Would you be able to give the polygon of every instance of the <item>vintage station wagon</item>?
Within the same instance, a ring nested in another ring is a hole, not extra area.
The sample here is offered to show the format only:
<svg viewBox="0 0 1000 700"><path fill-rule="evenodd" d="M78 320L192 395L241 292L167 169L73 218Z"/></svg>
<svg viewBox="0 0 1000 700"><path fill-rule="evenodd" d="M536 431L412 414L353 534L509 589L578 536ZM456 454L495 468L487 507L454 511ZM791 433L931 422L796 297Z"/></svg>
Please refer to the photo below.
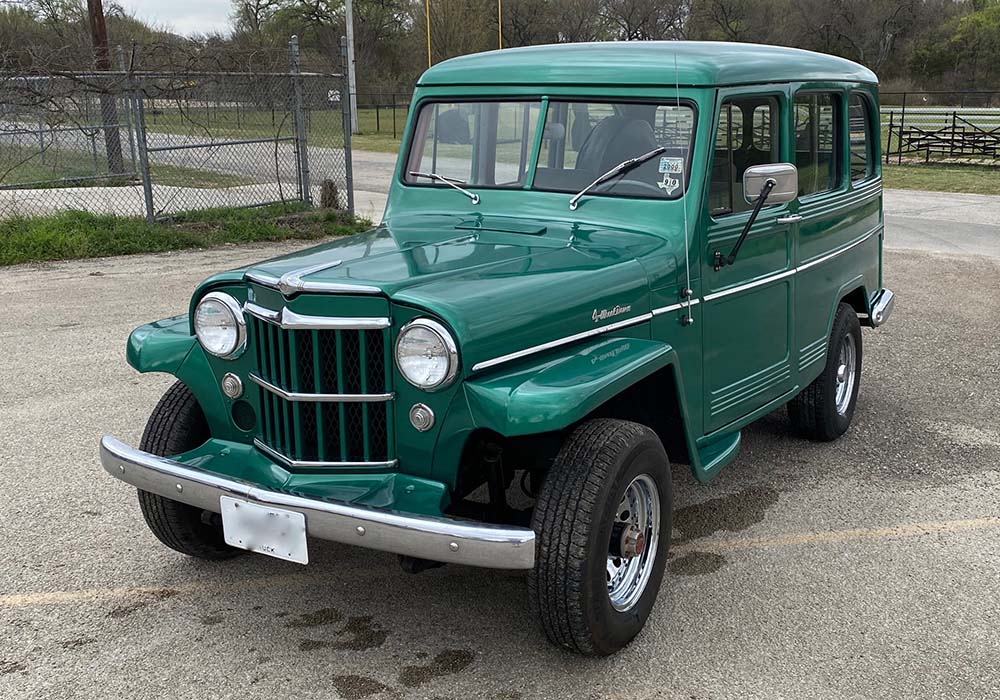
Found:
<svg viewBox="0 0 1000 700"><path fill-rule="evenodd" d="M178 380L154 409L138 449L104 436L100 456L108 473L138 488L140 506L151 531L167 546L191 556L218 560L249 550L306 564L310 538L325 539L398 554L408 572L446 563L527 571L530 605L552 642L583 654L608 655L630 642L648 618L664 576L671 533L671 462L688 465L695 479L705 483L738 456L742 427L785 404L792 429L813 440L834 440L848 429L855 410L862 368L862 326L879 326L892 311L893 295L881 285L883 228L877 80L871 71L846 60L794 49L722 43L638 42L533 47L472 55L442 62L420 77L382 224L368 232L211 277L195 291L188 313L137 328L128 340L127 361L140 372L167 372Z"/></svg>

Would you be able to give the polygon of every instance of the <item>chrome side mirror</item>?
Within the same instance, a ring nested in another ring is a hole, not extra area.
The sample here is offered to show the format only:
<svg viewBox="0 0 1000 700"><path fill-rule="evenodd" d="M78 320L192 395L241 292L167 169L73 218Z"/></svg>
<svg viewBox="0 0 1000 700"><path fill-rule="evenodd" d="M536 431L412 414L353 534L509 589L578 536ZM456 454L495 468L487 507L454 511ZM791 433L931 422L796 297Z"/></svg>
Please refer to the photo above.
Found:
<svg viewBox="0 0 1000 700"><path fill-rule="evenodd" d="M746 169L743 175L743 185L744 197L747 203L755 203L759 197L766 183L770 180L775 182L767 197L767 204L776 204L789 202L795 199L798 193L798 178L796 165L788 163L778 163L753 166Z"/></svg>

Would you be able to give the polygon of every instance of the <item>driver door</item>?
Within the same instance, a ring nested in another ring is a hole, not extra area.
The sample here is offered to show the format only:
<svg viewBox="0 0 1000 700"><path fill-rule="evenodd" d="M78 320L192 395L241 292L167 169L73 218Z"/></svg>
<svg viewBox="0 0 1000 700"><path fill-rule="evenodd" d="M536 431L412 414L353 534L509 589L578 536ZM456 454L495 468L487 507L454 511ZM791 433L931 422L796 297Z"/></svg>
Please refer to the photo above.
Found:
<svg viewBox="0 0 1000 700"><path fill-rule="evenodd" d="M789 215L787 204L763 206L734 264L715 269L716 253L728 256L750 216L753 205L744 200L743 173L751 166L793 161L786 142L787 96L772 90L758 92L720 91L715 146L706 203L703 212L703 256L704 422L707 435L767 405L793 389L794 381L789 361L792 326L794 217Z"/></svg>

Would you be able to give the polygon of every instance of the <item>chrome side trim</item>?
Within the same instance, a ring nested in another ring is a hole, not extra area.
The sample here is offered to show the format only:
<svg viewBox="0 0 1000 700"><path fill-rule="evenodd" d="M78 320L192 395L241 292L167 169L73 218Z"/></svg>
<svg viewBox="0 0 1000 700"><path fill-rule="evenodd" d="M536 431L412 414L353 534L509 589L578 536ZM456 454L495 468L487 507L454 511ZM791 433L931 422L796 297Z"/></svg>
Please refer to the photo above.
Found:
<svg viewBox="0 0 1000 700"><path fill-rule="evenodd" d="M848 251L857 246L866 242L884 227L880 224L868 232L861 238L842 247L830 253L817 258L795 268L796 273L802 271L823 263Z"/></svg>
<svg viewBox="0 0 1000 700"><path fill-rule="evenodd" d="M301 281L300 285L295 288L292 293L305 292L328 293L361 294L381 294L381 289L374 286L341 282L327 282ZM280 284L282 279L268 274L249 271L243 274L245 280L281 291Z"/></svg>
<svg viewBox="0 0 1000 700"><path fill-rule="evenodd" d="M650 320L654 314L646 313L639 316L609 324L605 326L558 339L534 346L512 353L477 363L471 368L473 372L489 368L533 354L612 331L638 324Z"/></svg>
<svg viewBox="0 0 1000 700"><path fill-rule="evenodd" d="M255 384L285 400L324 403L332 402L355 403L374 403L391 401L395 398L395 393L365 394L332 394L289 392L250 372L248 378Z"/></svg>
<svg viewBox="0 0 1000 700"><path fill-rule="evenodd" d="M298 512L306 515L307 533L311 537L437 561L500 569L532 569L535 558L535 533L529 528L503 526L441 517L421 516L335 501L314 499L266 489L135 449L110 436L104 436L99 444L102 467L112 476L139 489L212 512L221 512L220 497L226 495L257 503Z"/></svg>
<svg viewBox="0 0 1000 700"><path fill-rule="evenodd" d="M250 302L243 304L246 312L264 321L278 325L284 329L339 330L346 330L385 329L391 325L391 320L386 317L351 317L345 318L302 315L285 308L278 311L265 308Z"/></svg>
<svg viewBox="0 0 1000 700"><path fill-rule="evenodd" d="M320 461L294 460L278 452L255 437L253 442L255 446L277 462L295 468L311 468L334 467L357 468L394 468L398 463L398 459L376 462L352 461Z"/></svg>
<svg viewBox="0 0 1000 700"><path fill-rule="evenodd" d="M703 296L703 301L708 302L720 298L735 294L789 277L795 274L795 268L748 283Z"/></svg>
<svg viewBox="0 0 1000 700"><path fill-rule="evenodd" d="M690 306L694 306L700 303L700 299L690 299L692 300L654 309L650 312L654 316L660 315L662 314L675 311L686 308Z"/></svg>

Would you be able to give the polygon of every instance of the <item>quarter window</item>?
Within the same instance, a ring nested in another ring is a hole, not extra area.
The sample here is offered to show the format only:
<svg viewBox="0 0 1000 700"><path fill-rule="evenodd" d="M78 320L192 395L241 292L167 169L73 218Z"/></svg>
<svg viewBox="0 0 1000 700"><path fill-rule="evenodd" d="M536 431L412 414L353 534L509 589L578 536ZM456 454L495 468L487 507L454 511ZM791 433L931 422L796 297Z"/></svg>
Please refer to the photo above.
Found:
<svg viewBox="0 0 1000 700"><path fill-rule="evenodd" d="M780 155L778 131L779 117L778 101L772 97L749 97L724 101L722 106L717 128L709 192L709 206L711 215L718 216L749 210L754 206L746 201L743 190L743 175L748 167L779 162Z"/></svg>
<svg viewBox="0 0 1000 700"><path fill-rule="evenodd" d="M836 189L839 183L839 171L837 154L841 142L838 129L837 108L840 96L832 93L809 93L796 95L794 109L795 123L796 163L798 169L799 195L803 196Z"/></svg>
<svg viewBox="0 0 1000 700"><path fill-rule="evenodd" d="M873 175L873 165L870 118L866 100L863 96L855 93L850 96L849 108L850 142L850 170L852 183L864 180Z"/></svg>

